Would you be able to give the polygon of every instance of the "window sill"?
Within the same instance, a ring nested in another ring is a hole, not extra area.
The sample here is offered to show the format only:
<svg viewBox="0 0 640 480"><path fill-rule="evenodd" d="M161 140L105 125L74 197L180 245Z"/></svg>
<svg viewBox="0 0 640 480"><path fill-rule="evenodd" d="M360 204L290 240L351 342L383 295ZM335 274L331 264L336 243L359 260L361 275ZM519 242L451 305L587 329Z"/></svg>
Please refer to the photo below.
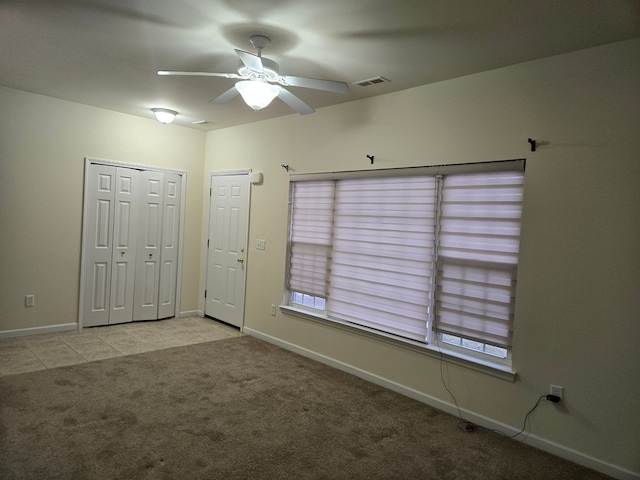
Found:
<svg viewBox="0 0 640 480"><path fill-rule="evenodd" d="M441 359L447 362L513 382L517 373L508 366L471 356L442 347L428 345L408 339L401 339L394 336L346 322L329 318L325 315L321 315L299 308L288 305L280 305L279 307L282 312L334 327L403 348L422 354Z"/></svg>

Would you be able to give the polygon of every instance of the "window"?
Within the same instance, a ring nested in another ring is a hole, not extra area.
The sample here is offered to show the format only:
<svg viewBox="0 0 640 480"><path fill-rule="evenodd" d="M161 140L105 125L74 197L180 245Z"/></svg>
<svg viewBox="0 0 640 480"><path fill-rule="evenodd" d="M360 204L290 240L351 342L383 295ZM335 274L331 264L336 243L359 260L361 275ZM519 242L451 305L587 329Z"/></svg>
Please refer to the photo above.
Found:
<svg viewBox="0 0 640 480"><path fill-rule="evenodd" d="M480 356L502 359L509 358L513 328L523 186L523 161L489 163L488 171L462 172L426 168L361 173L362 178L353 178L353 174L318 180L305 176L292 182L288 288L290 305L310 311L329 319L424 344L434 343Z"/></svg>

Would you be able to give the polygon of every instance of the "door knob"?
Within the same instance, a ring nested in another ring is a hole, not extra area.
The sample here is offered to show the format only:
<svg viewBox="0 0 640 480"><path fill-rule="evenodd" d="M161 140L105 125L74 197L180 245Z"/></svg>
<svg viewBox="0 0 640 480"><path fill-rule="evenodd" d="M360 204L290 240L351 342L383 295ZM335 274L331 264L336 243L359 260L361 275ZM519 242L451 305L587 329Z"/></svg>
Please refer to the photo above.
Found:
<svg viewBox="0 0 640 480"><path fill-rule="evenodd" d="M237 261L239 263L243 263L244 261L244 259L242 258L238 258Z"/></svg>

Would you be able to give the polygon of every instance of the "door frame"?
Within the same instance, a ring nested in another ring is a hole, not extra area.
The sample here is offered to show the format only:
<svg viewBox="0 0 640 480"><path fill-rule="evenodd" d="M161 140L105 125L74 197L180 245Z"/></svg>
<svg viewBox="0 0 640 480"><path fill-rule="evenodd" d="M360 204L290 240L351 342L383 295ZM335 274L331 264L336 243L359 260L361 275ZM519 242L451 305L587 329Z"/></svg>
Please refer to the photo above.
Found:
<svg viewBox="0 0 640 480"><path fill-rule="evenodd" d="M209 172L208 181L208 186L210 193L208 201L206 228L206 258L204 266L204 280L202 292L203 306L202 312L204 317L206 317L206 298L205 293L208 280L208 269L210 252L208 245L211 239L209 239L211 211L211 203L212 198L211 193L213 177L227 176L246 175L248 187L247 194L247 218L245 243L246 247L244 278L244 292L242 302L242 326L239 327L242 332L244 327L246 299L247 271L249 267L249 234L251 203L251 196L252 186L250 174L252 173L252 169L243 169L241 170L229 170Z"/></svg>
<svg viewBox="0 0 640 480"><path fill-rule="evenodd" d="M84 296L86 293L84 265L86 257L85 241L87 237L87 220L89 213L86 207L89 188L89 179L88 172L90 164L97 164L109 166L129 168L139 170L148 170L166 173L171 173L180 175L181 179L181 196L179 231L176 287L175 316L179 316L180 311L182 273L182 263L184 240L185 209L186 199L187 171L171 169L148 165L135 164L102 159L94 157L85 157L84 166L83 220L82 225L81 248L80 278L78 308L78 330L84 329L84 310L83 306Z"/></svg>

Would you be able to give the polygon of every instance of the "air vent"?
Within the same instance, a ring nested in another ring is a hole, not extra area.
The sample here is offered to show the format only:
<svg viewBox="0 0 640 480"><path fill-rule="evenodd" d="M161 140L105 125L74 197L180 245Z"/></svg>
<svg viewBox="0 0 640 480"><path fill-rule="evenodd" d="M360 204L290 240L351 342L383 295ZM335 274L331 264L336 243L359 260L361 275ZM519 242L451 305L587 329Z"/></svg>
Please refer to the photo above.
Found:
<svg viewBox="0 0 640 480"><path fill-rule="evenodd" d="M200 121L196 121L192 122L192 125L203 126L215 125L214 124L214 122L206 120L198 120Z"/></svg>
<svg viewBox="0 0 640 480"><path fill-rule="evenodd" d="M377 84L390 82L390 80L386 78L381 76L377 76L372 78L359 81L358 82L354 82L355 85L364 86L376 85Z"/></svg>

